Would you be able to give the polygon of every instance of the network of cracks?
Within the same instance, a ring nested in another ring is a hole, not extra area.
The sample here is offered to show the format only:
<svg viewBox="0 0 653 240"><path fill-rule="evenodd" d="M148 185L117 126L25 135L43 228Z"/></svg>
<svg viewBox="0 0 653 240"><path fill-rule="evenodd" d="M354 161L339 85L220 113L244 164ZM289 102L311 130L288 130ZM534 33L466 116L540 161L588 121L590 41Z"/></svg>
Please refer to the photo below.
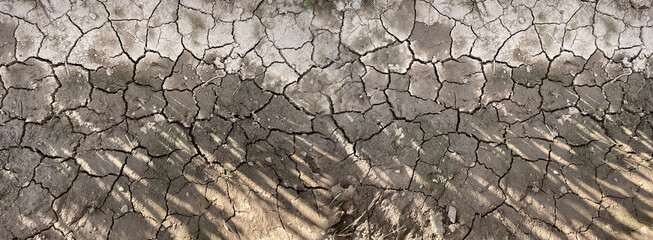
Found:
<svg viewBox="0 0 653 240"><path fill-rule="evenodd" d="M396 0L206 1L194 0L126 1L117 0L45 1L0 1L0 239L73 239L438 239L516 238L521 239L653 239L653 10L650 2L639 0L586 1L470 0Z"/></svg>

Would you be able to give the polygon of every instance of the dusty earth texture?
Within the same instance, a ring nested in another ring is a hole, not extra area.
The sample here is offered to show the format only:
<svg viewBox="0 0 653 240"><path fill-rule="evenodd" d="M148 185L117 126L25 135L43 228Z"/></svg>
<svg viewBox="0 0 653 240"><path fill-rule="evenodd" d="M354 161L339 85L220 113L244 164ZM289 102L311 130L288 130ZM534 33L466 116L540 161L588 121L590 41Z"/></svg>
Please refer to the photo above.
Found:
<svg viewBox="0 0 653 240"><path fill-rule="evenodd" d="M434 239L516 238L523 239L653 239L653 9L649 0L565 1L488 0L412 1L347 0L327 1L240 0L234 1L25 0L0 3L0 239Z"/></svg>

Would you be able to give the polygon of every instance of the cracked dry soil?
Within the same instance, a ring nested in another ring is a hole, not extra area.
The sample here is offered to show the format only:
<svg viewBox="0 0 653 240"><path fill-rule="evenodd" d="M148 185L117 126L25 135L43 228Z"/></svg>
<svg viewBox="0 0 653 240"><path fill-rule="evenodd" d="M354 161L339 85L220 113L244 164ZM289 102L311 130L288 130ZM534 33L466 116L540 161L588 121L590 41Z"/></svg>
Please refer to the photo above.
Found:
<svg viewBox="0 0 653 240"><path fill-rule="evenodd" d="M245 0L231 1L171 0L143 1L113 0L27 1L0 1L0 239L438 239L512 238L517 239L652 239L653 235L653 7L647 0L476 0L284 0Z"/></svg>

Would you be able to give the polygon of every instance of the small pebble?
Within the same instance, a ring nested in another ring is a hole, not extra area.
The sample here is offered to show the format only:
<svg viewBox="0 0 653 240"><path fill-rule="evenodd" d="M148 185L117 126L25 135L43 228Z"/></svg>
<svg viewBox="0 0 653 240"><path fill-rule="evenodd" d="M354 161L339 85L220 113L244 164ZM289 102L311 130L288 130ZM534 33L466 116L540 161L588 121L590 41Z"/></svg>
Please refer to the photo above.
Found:
<svg viewBox="0 0 653 240"><path fill-rule="evenodd" d="M402 173L400 172L402 171L398 170L393 171L397 174Z"/></svg>
<svg viewBox="0 0 653 240"><path fill-rule="evenodd" d="M536 187L536 186L532 188L532 191L536 193L540 191L539 187Z"/></svg>
<svg viewBox="0 0 653 240"><path fill-rule="evenodd" d="M451 8L447 6L445 7L443 8L445 9L443 9L445 13L447 13L451 12Z"/></svg>
<svg viewBox="0 0 653 240"><path fill-rule="evenodd" d="M2 7L3 11L9 11L13 8L8 4L4 4Z"/></svg>
<svg viewBox="0 0 653 240"><path fill-rule="evenodd" d="M254 166L254 163L250 161L251 162L248 162L249 167L250 166Z"/></svg>
<svg viewBox="0 0 653 240"><path fill-rule="evenodd" d="M520 18L518 19L519 23L524 23L525 21L525 19L524 18Z"/></svg>
<svg viewBox="0 0 653 240"><path fill-rule="evenodd" d="M456 219L457 209L455 207L451 206L449 206L447 215L448 215L449 220L453 223L457 222L456 221Z"/></svg>
<svg viewBox="0 0 653 240"><path fill-rule="evenodd" d="M563 186L562 187L561 185L560 190L562 194L567 194L568 192L567 188Z"/></svg>
<svg viewBox="0 0 653 240"><path fill-rule="evenodd" d="M90 15L89 13L89 17L91 20L95 20L97 17L97 15L92 13Z"/></svg>

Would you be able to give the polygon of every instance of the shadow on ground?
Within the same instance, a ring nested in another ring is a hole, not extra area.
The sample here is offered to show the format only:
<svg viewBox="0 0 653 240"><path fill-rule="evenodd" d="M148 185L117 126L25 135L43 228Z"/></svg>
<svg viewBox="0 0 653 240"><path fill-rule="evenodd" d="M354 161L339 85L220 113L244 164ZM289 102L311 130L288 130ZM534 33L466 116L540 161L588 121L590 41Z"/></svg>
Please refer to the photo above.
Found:
<svg viewBox="0 0 653 240"><path fill-rule="evenodd" d="M292 105L286 96L262 92L254 80L242 80L233 74L199 85L191 90L155 90L135 97L144 101L122 101L133 89L148 88L137 81L126 85L126 89L108 93L95 87L86 106L48 117L41 125L10 116L4 120L0 155L3 165L2 205L3 235L21 238L36 236L87 238L179 238L224 239L293 236L301 238L325 237L418 238L425 236L446 235L451 238L492 236L547 238L595 236L602 238L646 238L652 221L651 170L653 119L648 111L651 83L638 73L614 81L624 88L641 88L645 91L624 91L623 110L602 115L582 113L577 108L582 102L548 111L540 109L521 115L501 111L501 104L510 103L510 99L498 101L466 113L439 105L437 111L415 109L421 100L391 89L384 90L390 102L371 106L364 113L350 112L312 116ZM194 94L198 100L207 92L212 103L193 108L173 101L172 93ZM171 116L185 116L190 113L193 120L186 127L181 120L171 121ZM70 65L69 72L56 78L66 83L72 68L85 75L86 70ZM335 98L347 99L359 93L353 90ZM346 77L344 82L362 82L360 78ZM403 76L390 75L390 86ZM119 94L115 103L109 100L112 94ZM108 120L112 113L125 117ZM154 102L165 103L160 107L151 107ZM455 208L455 219L447 216ZM523 118L510 123L504 119ZM312 74L297 82L309 81ZM486 81L496 81L491 73ZM149 109L153 113L139 114Z"/></svg>

